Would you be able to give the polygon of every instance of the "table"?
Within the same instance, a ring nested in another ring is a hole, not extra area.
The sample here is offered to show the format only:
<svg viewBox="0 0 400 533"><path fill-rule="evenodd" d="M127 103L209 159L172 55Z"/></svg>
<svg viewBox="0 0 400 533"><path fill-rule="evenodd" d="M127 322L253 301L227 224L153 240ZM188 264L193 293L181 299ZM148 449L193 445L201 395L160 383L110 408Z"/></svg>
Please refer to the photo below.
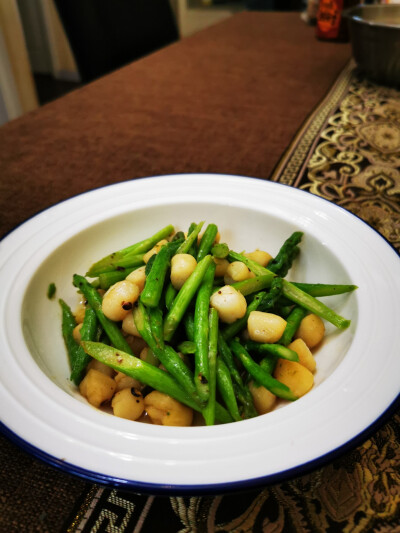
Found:
<svg viewBox="0 0 400 533"><path fill-rule="evenodd" d="M373 225L400 250L400 103L399 92L368 83L353 67L348 44L316 41L313 28L302 23L298 13L267 13L245 12L148 56L0 128L0 236L36 213L71 196L98 187L143 176L200 172L235 174L273 180L307 190L353 211ZM363 444L316 471L300 477L243 494L185 497L157 497L130 493L96 485L68 475L38 461L1 435L0 458L0 530L13 532L168 531L322 531L343 532L395 531L400 521L399 412L394 411L384 425Z"/></svg>

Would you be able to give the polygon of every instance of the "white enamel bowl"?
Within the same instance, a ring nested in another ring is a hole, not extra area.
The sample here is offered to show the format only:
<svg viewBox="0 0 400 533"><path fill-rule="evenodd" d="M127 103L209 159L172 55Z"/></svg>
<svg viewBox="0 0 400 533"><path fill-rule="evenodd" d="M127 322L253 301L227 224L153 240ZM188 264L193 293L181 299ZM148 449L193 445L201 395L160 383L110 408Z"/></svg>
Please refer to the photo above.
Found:
<svg viewBox="0 0 400 533"><path fill-rule="evenodd" d="M400 262L396 253L387 242L366 224L343 209L308 193L270 182L233 176L191 174L141 179L101 188L68 200L41 213L13 231L0 243L0 335L1 351L0 406L3 432L24 448L52 465L97 483L105 483L151 493L214 493L259 486L305 472L322 464L365 439L398 403L400 366L399 350L400 342ZM326 340L316 353L317 371L313 390L299 400L258 418L222 426L184 428L162 427L123 420L91 407L78 393L69 380L67 357L60 331L60 311L57 300L49 300L46 295L49 282L56 283L57 295L73 305L77 302L71 280L74 273L84 274L91 263L109 253L142 239L169 223L185 230L192 221L216 222L225 241L238 251L264 248L274 255L284 240L296 229L305 232L301 255L291 277L297 281L356 284L360 288L353 293L329 298L329 305L353 322L348 329L340 333L328 324Z"/></svg>

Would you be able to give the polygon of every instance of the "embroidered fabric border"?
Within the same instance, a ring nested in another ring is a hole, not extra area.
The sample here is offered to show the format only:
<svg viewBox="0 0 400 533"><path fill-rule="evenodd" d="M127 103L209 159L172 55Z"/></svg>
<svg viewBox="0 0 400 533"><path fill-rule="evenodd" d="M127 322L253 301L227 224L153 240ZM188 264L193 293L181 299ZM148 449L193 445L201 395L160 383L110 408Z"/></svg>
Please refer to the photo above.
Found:
<svg viewBox="0 0 400 533"><path fill-rule="evenodd" d="M275 181L310 191L347 209L363 219L382 234L394 247L400 250L400 92L394 89L378 86L365 80L350 63L343 72L328 95L301 128L287 151L277 166L271 179Z"/></svg>

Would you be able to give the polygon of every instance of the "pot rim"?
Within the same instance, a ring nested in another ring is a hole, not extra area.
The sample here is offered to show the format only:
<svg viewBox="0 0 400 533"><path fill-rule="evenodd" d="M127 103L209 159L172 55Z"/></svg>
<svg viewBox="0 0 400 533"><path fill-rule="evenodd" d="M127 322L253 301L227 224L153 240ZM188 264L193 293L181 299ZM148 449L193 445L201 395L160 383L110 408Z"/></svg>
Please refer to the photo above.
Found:
<svg viewBox="0 0 400 533"><path fill-rule="evenodd" d="M396 29L400 29L400 24L394 24L378 21L370 20L366 20L362 15L362 11L381 11L386 9L387 11L391 10L400 12L400 5L388 4L371 5L363 4L359 4L359 5L349 8L343 11L342 16L346 18L350 21L370 27L389 28Z"/></svg>

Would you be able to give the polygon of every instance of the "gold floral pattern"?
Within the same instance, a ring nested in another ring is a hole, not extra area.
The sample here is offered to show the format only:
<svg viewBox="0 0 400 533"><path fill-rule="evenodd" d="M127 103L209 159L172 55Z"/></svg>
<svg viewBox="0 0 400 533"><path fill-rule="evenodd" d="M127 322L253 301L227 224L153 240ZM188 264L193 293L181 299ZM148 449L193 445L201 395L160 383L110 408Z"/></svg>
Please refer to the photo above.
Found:
<svg viewBox="0 0 400 533"><path fill-rule="evenodd" d="M400 248L400 111L399 92L391 89L375 86L364 80L355 77L337 110L329 119L320 133L320 138L315 150L308 162L306 172L300 187L332 201L353 212L376 229L399 250Z"/></svg>
<svg viewBox="0 0 400 533"><path fill-rule="evenodd" d="M241 533L259 531L264 533L291 532L317 532L336 531L341 533L396 532L400 523L400 449L398 445L400 434L399 430L400 414L393 416L392 423L387 424L370 439L350 453L316 471L287 482L270 486L257 493L240 496L244 510L238 505L238 496L229 496L210 498L171 498L172 506L184 526L180 533L197 531L236 532ZM200 528L200 516L205 517L204 528ZM229 516L229 520L223 518Z"/></svg>

